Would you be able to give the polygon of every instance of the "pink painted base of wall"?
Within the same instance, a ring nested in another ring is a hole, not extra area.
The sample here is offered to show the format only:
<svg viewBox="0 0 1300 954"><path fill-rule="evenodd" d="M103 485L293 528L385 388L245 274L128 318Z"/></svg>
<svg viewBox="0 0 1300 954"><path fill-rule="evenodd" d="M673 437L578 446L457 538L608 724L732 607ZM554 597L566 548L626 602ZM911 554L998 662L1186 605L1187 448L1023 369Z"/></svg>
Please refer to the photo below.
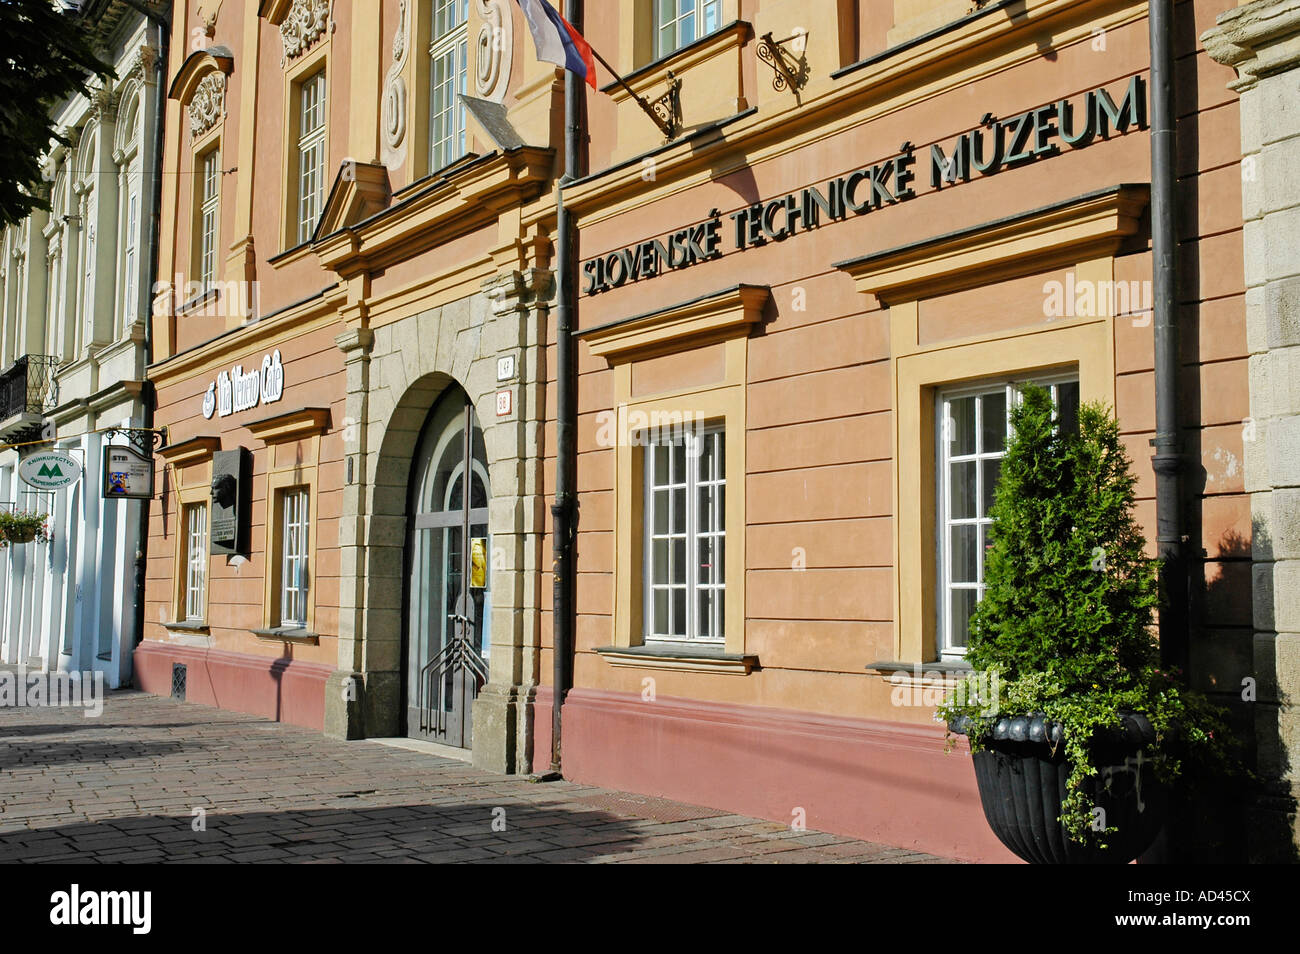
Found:
<svg viewBox="0 0 1300 954"><path fill-rule="evenodd" d="M325 682L334 668L324 664L252 656L220 650L209 650L145 641L134 650L135 680L137 687L157 695L170 696L173 662L187 665L186 701L247 713L320 731L324 724Z"/></svg>
<svg viewBox="0 0 1300 954"><path fill-rule="evenodd" d="M578 688L569 693L563 709L563 771L568 780L649 794L790 824L796 808L804 809L808 828L967 861L1020 862L995 838L983 815L969 754L963 745L946 755L943 728L828 716L810 713L659 697L654 703L643 702L639 695ZM538 688L533 768L542 772L549 768L552 696L549 687Z"/></svg>

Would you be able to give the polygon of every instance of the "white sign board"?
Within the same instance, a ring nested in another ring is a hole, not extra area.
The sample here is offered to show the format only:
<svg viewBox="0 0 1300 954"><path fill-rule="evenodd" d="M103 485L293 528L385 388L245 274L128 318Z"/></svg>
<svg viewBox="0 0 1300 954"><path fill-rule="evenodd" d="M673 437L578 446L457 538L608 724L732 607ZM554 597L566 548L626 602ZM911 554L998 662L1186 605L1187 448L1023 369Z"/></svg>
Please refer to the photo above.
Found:
<svg viewBox="0 0 1300 954"><path fill-rule="evenodd" d="M103 497L108 498L137 499L151 499L154 494L154 465L151 457L126 446L109 445L105 450Z"/></svg>
<svg viewBox="0 0 1300 954"><path fill-rule="evenodd" d="M22 481L32 487L44 491L52 491L65 488L77 482L82 474L82 465L68 453L56 451L48 451L34 454L22 460L19 465L19 475Z"/></svg>

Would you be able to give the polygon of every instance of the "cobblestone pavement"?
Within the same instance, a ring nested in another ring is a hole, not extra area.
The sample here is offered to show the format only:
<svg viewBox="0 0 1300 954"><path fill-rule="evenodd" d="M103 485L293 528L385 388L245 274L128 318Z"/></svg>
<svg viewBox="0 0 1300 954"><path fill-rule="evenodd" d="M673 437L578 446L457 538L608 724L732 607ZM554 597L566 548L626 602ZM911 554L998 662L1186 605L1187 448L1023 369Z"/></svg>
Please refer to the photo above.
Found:
<svg viewBox="0 0 1300 954"><path fill-rule="evenodd" d="M660 799L565 782L531 783L525 778L493 775L462 762L373 742L344 742L255 717L133 692L109 693L102 716L86 719L81 709L0 709L0 862L530 862L706 863L725 862L943 863L946 859L826 834L790 831L787 826ZM193 830L202 808L203 830Z"/></svg>

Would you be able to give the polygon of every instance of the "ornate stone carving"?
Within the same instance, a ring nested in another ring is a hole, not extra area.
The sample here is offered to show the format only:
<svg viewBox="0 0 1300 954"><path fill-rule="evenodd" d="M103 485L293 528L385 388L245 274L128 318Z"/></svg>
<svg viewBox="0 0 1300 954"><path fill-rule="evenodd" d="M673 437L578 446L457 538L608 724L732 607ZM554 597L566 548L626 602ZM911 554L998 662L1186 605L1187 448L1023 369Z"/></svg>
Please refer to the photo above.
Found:
<svg viewBox="0 0 1300 954"><path fill-rule="evenodd" d="M331 28L331 0L295 0L280 26L283 47L282 66L304 53Z"/></svg>
<svg viewBox="0 0 1300 954"><path fill-rule="evenodd" d="M410 14L408 0L399 0L398 21L393 40L392 51L393 62L387 72L383 97L383 131L382 158L385 165L394 170L404 165L406 152L407 110L407 91L404 74L409 59L410 39Z"/></svg>
<svg viewBox="0 0 1300 954"><path fill-rule="evenodd" d="M213 70L200 81L188 106L192 137L203 135L225 117L225 98L228 80L223 72Z"/></svg>
<svg viewBox="0 0 1300 954"><path fill-rule="evenodd" d="M512 64L513 46L513 20L506 0L476 0L477 10L482 20L476 43L475 88L481 97L500 104L504 100Z"/></svg>

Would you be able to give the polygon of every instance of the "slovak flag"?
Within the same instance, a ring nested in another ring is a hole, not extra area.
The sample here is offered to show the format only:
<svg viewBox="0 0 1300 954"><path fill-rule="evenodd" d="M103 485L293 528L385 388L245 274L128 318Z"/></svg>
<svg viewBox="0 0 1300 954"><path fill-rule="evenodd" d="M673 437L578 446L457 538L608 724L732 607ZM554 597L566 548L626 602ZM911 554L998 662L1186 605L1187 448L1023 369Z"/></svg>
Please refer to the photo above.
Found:
<svg viewBox="0 0 1300 954"><path fill-rule="evenodd" d="M596 69L591 47L578 31L563 18L546 0L518 0L526 19L535 44L537 58L564 68L583 78L595 91L596 87Z"/></svg>

